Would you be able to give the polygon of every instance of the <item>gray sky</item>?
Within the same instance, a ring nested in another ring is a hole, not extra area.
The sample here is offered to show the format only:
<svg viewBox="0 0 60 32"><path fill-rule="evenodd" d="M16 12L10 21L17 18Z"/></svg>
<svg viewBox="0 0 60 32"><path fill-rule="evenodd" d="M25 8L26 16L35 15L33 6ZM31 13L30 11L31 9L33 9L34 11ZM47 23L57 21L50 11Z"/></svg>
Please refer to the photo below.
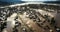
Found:
<svg viewBox="0 0 60 32"><path fill-rule="evenodd" d="M24 1L57 1L55 0L21 0Z"/></svg>
<svg viewBox="0 0 60 32"><path fill-rule="evenodd" d="M60 1L58 0L0 0L0 1L9 2L21 1Z"/></svg>

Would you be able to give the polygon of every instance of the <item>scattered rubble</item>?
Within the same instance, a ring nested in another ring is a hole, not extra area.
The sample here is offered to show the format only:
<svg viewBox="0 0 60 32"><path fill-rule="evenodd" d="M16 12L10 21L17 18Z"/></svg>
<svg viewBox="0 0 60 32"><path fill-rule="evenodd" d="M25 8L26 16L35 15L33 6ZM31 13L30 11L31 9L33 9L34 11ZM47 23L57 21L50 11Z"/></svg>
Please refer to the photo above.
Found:
<svg viewBox="0 0 60 32"><path fill-rule="evenodd" d="M16 6L16 7L5 7L5 8L0 8L0 24L1 26L0 27L1 30L0 32L56 32L59 31L60 29L59 27L60 27L60 24L58 28L55 21L55 19L54 19L57 13L57 10L59 10L59 9L55 8L59 6L53 6L53 5L43 5L43 4L38 5L38 4L29 4L29 5L25 5L25 6ZM33 5L33 6L32 5ZM60 8L60 7L59 8ZM59 23L60 23L60 22Z"/></svg>

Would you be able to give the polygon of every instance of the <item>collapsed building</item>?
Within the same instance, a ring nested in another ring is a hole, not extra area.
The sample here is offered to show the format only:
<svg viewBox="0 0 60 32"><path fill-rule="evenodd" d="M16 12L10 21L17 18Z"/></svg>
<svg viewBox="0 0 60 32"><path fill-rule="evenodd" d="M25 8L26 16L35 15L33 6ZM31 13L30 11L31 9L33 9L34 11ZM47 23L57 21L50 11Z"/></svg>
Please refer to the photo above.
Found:
<svg viewBox="0 0 60 32"><path fill-rule="evenodd" d="M19 5L15 6L13 5L0 8L0 26L1 24L0 29L1 29L0 32L56 32L60 30L60 24L59 26L60 22L58 21L60 21L59 17L60 13L59 15L60 7L60 6L56 5L51 4L53 5L45 4L29 4L27 5L21 5L17 6ZM12 6L13 6L13 7L12 8Z"/></svg>

